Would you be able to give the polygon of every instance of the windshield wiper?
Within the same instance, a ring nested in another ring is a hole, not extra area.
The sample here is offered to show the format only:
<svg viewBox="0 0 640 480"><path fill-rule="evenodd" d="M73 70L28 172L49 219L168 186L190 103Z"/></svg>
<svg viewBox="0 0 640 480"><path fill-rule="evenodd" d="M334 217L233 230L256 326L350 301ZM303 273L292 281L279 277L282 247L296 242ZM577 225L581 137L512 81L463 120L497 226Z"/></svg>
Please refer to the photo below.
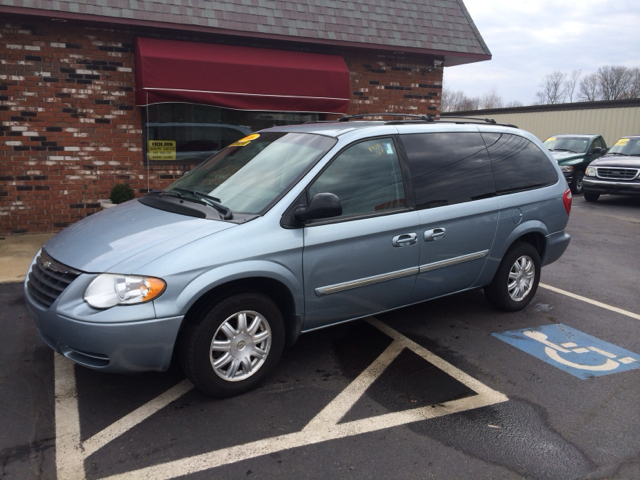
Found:
<svg viewBox="0 0 640 480"><path fill-rule="evenodd" d="M558 149L554 149L551 151L562 151L574 153L579 153L574 151L573 150L557 148Z"/></svg>
<svg viewBox="0 0 640 480"><path fill-rule="evenodd" d="M189 193L197 197L201 200L206 204L212 207L222 214L222 218L225 220L229 220L233 218L232 211L227 207L220 203L220 199L197 191L181 188L174 188L174 189L164 193L175 192L182 197L181 192Z"/></svg>

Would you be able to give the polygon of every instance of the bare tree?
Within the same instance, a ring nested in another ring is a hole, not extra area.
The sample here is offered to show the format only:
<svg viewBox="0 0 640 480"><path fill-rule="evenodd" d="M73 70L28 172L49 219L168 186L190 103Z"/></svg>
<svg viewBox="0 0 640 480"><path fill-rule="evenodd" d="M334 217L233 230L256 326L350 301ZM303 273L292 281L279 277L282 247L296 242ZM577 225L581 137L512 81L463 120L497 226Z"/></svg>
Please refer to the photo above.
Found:
<svg viewBox="0 0 640 480"><path fill-rule="evenodd" d="M598 77L597 73L593 73L582 78L580 82L580 88L579 99L584 101L588 101L590 102L600 100L600 95L598 86L599 84Z"/></svg>
<svg viewBox="0 0 640 480"><path fill-rule="evenodd" d="M515 100L510 102L505 105L506 108L514 108L523 106L525 105L521 102L517 100Z"/></svg>
<svg viewBox="0 0 640 480"><path fill-rule="evenodd" d="M465 93L461 91L453 91L445 87L442 92L441 101L441 113L449 112L473 110L478 110L480 101L478 97L467 97Z"/></svg>
<svg viewBox="0 0 640 480"><path fill-rule="evenodd" d="M479 97L469 97L465 96L460 102L456 111L464 111L479 110L481 101Z"/></svg>
<svg viewBox="0 0 640 480"><path fill-rule="evenodd" d="M483 95L480 100L480 107L483 109L502 108L504 103L502 97L498 95L496 86L492 86L490 90Z"/></svg>
<svg viewBox="0 0 640 480"><path fill-rule="evenodd" d="M540 83L541 90L536 93L536 95L539 104L556 104L563 103L566 96L566 88L565 84L566 74L559 71L555 71L544 76L541 85Z"/></svg>
<svg viewBox="0 0 640 480"><path fill-rule="evenodd" d="M441 112L447 112L451 111L451 107L452 97L453 92L448 88L443 86L441 93L440 104L440 108Z"/></svg>
<svg viewBox="0 0 640 480"><path fill-rule="evenodd" d="M615 100L628 98L632 79L631 71L623 66L606 66L599 68L597 73L598 79L598 84L600 95L603 100Z"/></svg>
<svg viewBox="0 0 640 480"><path fill-rule="evenodd" d="M464 93L461 91L454 91L448 88L443 87L442 91L441 100L441 112L449 112L456 111L457 108L464 96Z"/></svg>
<svg viewBox="0 0 640 480"><path fill-rule="evenodd" d="M581 74L581 70L573 70L570 76L566 79L565 84L565 93L568 98L570 103L573 103L573 99L576 86L577 86L578 80Z"/></svg>
<svg viewBox="0 0 640 480"><path fill-rule="evenodd" d="M631 77L629 93L629 98L640 98L640 67L635 67L637 68L632 69L630 73Z"/></svg>

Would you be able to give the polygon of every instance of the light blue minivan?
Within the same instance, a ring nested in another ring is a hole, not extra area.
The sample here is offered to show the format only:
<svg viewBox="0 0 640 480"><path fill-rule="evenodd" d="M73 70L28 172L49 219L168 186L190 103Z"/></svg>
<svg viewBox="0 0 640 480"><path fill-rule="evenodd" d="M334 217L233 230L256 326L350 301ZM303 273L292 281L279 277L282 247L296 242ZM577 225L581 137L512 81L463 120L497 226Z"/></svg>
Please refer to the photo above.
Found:
<svg viewBox="0 0 640 480"><path fill-rule="evenodd" d="M423 117L408 120L360 121L345 116L344 121L272 128L244 137L201 164L167 188L85 218L52 238L35 257L25 281L25 294L42 339L57 352L86 367L112 372L165 371L176 354L188 378L201 390L213 396L230 396L253 388L276 366L285 345L293 343L302 333L469 289L483 288L487 298L496 308L513 312L523 308L534 298L542 267L560 258L571 239L565 231L571 207L571 193L554 159L535 137L517 128L470 120L449 122Z"/></svg>

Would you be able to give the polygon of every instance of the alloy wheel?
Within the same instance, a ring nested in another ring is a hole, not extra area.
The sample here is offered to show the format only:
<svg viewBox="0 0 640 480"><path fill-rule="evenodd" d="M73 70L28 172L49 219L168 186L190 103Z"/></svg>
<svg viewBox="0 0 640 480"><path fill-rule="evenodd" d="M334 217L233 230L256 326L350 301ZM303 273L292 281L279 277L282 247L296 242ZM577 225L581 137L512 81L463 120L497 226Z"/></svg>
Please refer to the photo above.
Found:
<svg viewBox="0 0 640 480"><path fill-rule="evenodd" d="M510 269L507 286L509 295L514 301L522 301L530 292L534 284L535 276L535 266L532 258L527 255L523 255L517 259Z"/></svg>
<svg viewBox="0 0 640 480"><path fill-rule="evenodd" d="M266 318L257 312L248 310L243 310L228 317L220 326L213 337L210 348L210 362L213 369L220 378L232 382L244 380L256 373L263 365L269 353L272 341L272 334L270 326Z"/></svg>

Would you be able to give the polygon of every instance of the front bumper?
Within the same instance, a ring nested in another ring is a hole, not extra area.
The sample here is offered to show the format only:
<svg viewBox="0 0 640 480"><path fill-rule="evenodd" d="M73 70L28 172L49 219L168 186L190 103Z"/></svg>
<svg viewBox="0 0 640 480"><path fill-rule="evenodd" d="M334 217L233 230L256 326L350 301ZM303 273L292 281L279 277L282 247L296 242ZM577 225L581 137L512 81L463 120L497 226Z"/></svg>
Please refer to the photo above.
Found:
<svg viewBox="0 0 640 480"><path fill-rule="evenodd" d="M33 316L40 335L45 343L54 350L75 362L89 368L117 373L132 373L148 371L166 371L170 364L176 339L183 317L175 317L138 322L111 324L99 324L79 321L54 314L44 315L34 310L30 304L29 309Z"/></svg>
<svg viewBox="0 0 640 480"><path fill-rule="evenodd" d="M568 172L564 172L563 170L563 174L567 183L568 184L570 185L573 180L575 171Z"/></svg>
<svg viewBox="0 0 640 480"><path fill-rule="evenodd" d="M82 274L69 284L49 308L32 296L27 287L28 275L24 291L28 309L44 342L54 350L75 362L88 368L117 373L131 373L147 371L164 371L169 367L178 333L184 316L156 318L153 302L136 305L115 307L104 310L93 309L83 301L82 294L88 284L96 275Z"/></svg>
<svg viewBox="0 0 640 480"><path fill-rule="evenodd" d="M640 181L636 180L623 182L619 181L605 180L596 179L592 177L585 177L583 185L584 191L586 193L624 195L640 195Z"/></svg>

